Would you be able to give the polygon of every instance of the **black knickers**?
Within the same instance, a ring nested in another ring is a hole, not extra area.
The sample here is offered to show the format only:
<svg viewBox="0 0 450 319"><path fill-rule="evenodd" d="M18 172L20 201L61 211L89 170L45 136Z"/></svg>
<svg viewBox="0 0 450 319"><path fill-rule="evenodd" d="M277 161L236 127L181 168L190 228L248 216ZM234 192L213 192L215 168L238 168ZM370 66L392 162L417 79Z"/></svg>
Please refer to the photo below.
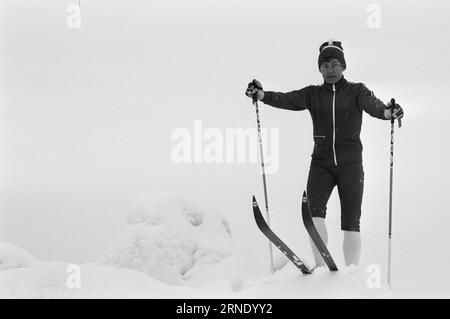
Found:
<svg viewBox="0 0 450 319"><path fill-rule="evenodd" d="M308 200L312 216L325 218L326 215L327 203L335 186L337 185L341 207L341 230L360 232L360 224L361 210L364 182L364 172L362 162L354 162L334 167L324 166L315 164L311 164L308 178L307 191Z"/></svg>

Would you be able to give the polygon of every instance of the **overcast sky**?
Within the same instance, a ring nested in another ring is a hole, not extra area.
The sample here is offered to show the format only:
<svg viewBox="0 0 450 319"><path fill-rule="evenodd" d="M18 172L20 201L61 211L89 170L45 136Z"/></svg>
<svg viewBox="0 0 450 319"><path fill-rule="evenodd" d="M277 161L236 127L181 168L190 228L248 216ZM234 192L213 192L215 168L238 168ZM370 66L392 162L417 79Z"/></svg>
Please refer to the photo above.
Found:
<svg viewBox="0 0 450 319"><path fill-rule="evenodd" d="M128 1L82 0L82 28L67 28L68 6L76 1L36 0L0 0L0 240L16 243L42 259L72 260L78 262L93 260L103 252L119 226L130 196L143 192L166 191L183 194L218 209L229 219L237 237L244 238L251 223L250 198L254 192L263 201L260 175L257 164L176 164L171 160L172 134L178 127L193 131L194 120L201 120L205 128L252 128L256 126L254 109L243 93L247 84L253 78L259 79L267 90L288 91L323 82L317 66L318 47L330 38L342 41L347 63L346 78L353 82L364 82L383 102L395 97L405 110L404 126L396 135L397 206L408 201L410 206L398 206L399 212L410 213L411 198L423 198L438 218L445 218L449 180L448 121L450 117L448 93L450 44L448 40L450 5L448 1L276 1L194 0ZM262 126L280 129L280 169L268 179L272 211L295 211L306 182L312 145L312 126L308 112L295 113L261 106ZM366 113L362 135L366 173L365 208L376 212L387 207L389 123L370 118ZM377 220L375 212L366 219ZM336 207L336 197L330 207Z"/></svg>

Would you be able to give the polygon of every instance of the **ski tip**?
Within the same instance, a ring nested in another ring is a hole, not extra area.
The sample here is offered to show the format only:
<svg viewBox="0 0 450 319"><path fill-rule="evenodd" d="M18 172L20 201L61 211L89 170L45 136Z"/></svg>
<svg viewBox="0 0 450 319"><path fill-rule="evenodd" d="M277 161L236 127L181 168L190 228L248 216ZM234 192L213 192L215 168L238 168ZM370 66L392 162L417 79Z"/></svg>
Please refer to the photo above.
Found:
<svg viewBox="0 0 450 319"><path fill-rule="evenodd" d="M302 201L305 202L307 201L306 191L304 191L302 197Z"/></svg>
<svg viewBox="0 0 450 319"><path fill-rule="evenodd" d="M252 200L253 206L257 206L257 202L255 197L253 194Z"/></svg>

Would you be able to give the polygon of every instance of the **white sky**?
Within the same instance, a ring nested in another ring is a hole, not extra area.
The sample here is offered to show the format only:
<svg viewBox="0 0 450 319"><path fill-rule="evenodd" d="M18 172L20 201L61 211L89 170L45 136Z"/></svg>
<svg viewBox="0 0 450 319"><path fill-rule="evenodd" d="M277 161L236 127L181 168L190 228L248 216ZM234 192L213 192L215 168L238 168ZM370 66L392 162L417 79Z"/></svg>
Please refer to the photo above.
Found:
<svg viewBox="0 0 450 319"><path fill-rule="evenodd" d="M330 38L342 41L348 66L345 75L351 82L363 82L384 102L394 96L405 109L404 127L396 135L396 194L399 227L403 225L418 227L431 219L429 229L449 221L442 210L447 210L449 181L448 121L450 117L448 97L450 44L448 40L450 5L448 1L178 1L118 1L82 0L83 16L82 29L68 29L66 7L78 1L0 0L0 241L8 241L23 247L41 259L60 259L80 262L95 259L103 252L120 224L123 211L132 195L142 192L169 191L184 194L207 205L216 206L229 218L237 238L250 238L247 245L260 241L252 221L250 199L253 192L263 202L261 180L257 165L176 165L170 159L172 131L180 126L192 129L194 120L201 119L205 127L246 128L255 126L254 111L244 93L246 84L253 78L259 79L266 90L287 91L322 82L317 66L318 46ZM274 223L290 225L296 216L300 193L305 187L312 144L310 116L306 112L296 113L263 107L261 115L264 127L280 128L280 171L268 178L270 202L275 215ZM383 225L387 205L389 124L364 116L363 135L366 176L364 223L367 230L378 232ZM366 23L369 14L366 10L372 2L381 8L381 29L369 29ZM338 220L337 199L335 194L329 205L330 218ZM425 219L423 207L428 207L433 217ZM291 237L302 227L299 219L297 228L292 228Z"/></svg>

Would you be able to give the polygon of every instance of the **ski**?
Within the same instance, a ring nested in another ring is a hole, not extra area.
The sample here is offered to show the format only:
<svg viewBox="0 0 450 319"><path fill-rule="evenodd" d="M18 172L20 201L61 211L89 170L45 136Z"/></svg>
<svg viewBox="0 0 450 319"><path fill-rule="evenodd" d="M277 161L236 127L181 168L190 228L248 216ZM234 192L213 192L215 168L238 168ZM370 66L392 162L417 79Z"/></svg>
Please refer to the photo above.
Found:
<svg viewBox="0 0 450 319"><path fill-rule="evenodd" d="M310 212L309 205L307 199L306 193L304 190L302 201L302 217L304 225L311 238L318 250L322 256L330 271L337 271L338 269L326 246L322 240L315 226Z"/></svg>
<svg viewBox="0 0 450 319"><path fill-rule="evenodd" d="M310 269L281 239L273 232L267 224L260 210L257 202L254 195L253 198L253 210L255 219L258 227L265 236L286 256L302 273L307 274L312 274L313 270Z"/></svg>

